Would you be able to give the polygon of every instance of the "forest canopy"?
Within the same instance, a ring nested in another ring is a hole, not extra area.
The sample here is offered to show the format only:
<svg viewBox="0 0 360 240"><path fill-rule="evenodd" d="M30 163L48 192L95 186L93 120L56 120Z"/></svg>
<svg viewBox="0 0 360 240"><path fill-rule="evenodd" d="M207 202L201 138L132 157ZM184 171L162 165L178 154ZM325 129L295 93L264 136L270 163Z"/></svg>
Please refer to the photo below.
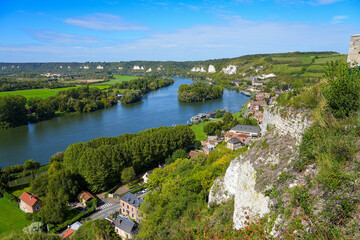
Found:
<svg viewBox="0 0 360 240"><path fill-rule="evenodd" d="M202 101L219 98L223 96L223 88L220 86L215 86L211 84L200 82L195 82L191 84L184 84L179 87L178 92L178 99L183 102L195 102Z"/></svg>

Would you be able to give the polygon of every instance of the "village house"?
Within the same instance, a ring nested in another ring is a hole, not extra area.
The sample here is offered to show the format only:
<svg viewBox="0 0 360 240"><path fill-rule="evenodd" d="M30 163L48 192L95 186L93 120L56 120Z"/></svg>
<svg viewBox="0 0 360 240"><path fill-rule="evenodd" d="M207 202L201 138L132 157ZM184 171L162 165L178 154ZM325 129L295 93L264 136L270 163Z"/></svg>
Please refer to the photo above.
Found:
<svg viewBox="0 0 360 240"><path fill-rule="evenodd" d="M248 135L242 134L238 134L231 132L227 132L224 136L225 143L226 142L230 140L230 139L235 137L236 138L238 139L245 144L251 143L250 142L250 137Z"/></svg>
<svg viewBox="0 0 360 240"><path fill-rule="evenodd" d="M261 133L260 134L261 130L259 126L241 125L236 125L235 127L231 128L230 132L238 134L244 134L253 137L259 137Z"/></svg>
<svg viewBox="0 0 360 240"><path fill-rule="evenodd" d="M120 210L119 212L124 216L126 216L138 222L141 220L139 216L139 208L143 201L143 199L129 192L127 194L120 198Z"/></svg>
<svg viewBox="0 0 360 240"><path fill-rule="evenodd" d="M77 221L78 222L73 223L72 225L68 226L67 230L60 236L64 239L68 238L74 234L76 230L77 231L82 225L82 223L81 223Z"/></svg>
<svg viewBox="0 0 360 240"><path fill-rule="evenodd" d="M79 201L83 204L87 204L85 203L90 200L95 198L92 194L86 191L82 191L78 196Z"/></svg>
<svg viewBox="0 0 360 240"><path fill-rule="evenodd" d="M191 150L188 155L189 155L190 159L191 158L196 156L200 153L192 150Z"/></svg>
<svg viewBox="0 0 360 240"><path fill-rule="evenodd" d="M232 150L236 150L240 148L245 145L243 142L241 142L238 138L235 137L231 138L231 139L227 141L227 143L226 147Z"/></svg>
<svg viewBox="0 0 360 240"><path fill-rule="evenodd" d="M21 196L19 197L20 201L20 202L19 206L21 210L27 213L31 213L38 212L42 206L42 202L41 200L37 198L37 195L33 195L26 192L23 192Z"/></svg>
<svg viewBox="0 0 360 240"><path fill-rule="evenodd" d="M134 222L119 215L114 222L115 227L115 231L121 238L125 239L129 239L133 238L134 235L136 235L136 225Z"/></svg>
<svg viewBox="0 0 360 240"><path fill-rule="evenodd" d="M253 79L252 82L252 86L255 87L262 86L263 84L263 83L258 81L255 79Z"/></svg>
<svg viewBox="0 0 360 240"><path fill-rule="evenodd" d="M256 95L256 101L263 101L265 98L270 99L271 95L270 93L260 93Z"/></svg>
<svg viewBox="0 0 360 240"><path fill-rule="evenodd" d="M253 109L259 110L261 108L259 107L263 107L267 106L267 103L264 101L251 101L253 100L249 101L248 108Z"/></svg>

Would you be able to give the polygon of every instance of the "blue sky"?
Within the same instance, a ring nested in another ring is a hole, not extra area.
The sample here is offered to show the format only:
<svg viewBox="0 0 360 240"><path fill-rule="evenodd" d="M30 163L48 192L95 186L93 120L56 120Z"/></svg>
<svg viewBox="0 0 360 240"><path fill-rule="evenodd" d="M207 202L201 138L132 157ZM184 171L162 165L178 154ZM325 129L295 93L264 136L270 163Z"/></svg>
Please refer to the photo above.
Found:
<svg viewBox="0 0 360 240"><path fill-rule="evenodd" d="M335 51L347 54L351 35L360 33L360 0L352 0L239 0L217 1L212 0L194 1L143 0L82 0L41 1L33 0L0 0L0 62L55 62L66 61L71 62L102 61L153 60L200 60L241 56L247 54L299 51Z"/></svg>

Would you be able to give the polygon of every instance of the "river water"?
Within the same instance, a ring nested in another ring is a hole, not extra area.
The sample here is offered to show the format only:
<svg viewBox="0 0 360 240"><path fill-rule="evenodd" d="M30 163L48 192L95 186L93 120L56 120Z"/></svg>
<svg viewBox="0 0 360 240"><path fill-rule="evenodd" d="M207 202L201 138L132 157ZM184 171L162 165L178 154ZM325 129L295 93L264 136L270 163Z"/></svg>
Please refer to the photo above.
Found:
<svg viewBox="0 0 360 240"><path fill-rule="evenodd" d="M88 141L94 138L105 136L117 136L126 133L135 133L150 128L162 126L171 126L174 124L186 124L190 117L197 114L212 111L221 108L226 108L233 113L239 111L249 98L237 92L224 89L224 94L223 98L195 103L182 103L177 100L177 93L178 87L182 84L189 84L193 80L177 78L173 78L176 82L172 85L150 93L140 102L127 105L118 104L109 109L100 110L92 113L75 114L54 118L54 119L11 129L4 131L0 131L0 166L2 167L17 164L21 164L30 159L46 164L51 155L57 152L65 150L70 144L83 141Z"/></svg>

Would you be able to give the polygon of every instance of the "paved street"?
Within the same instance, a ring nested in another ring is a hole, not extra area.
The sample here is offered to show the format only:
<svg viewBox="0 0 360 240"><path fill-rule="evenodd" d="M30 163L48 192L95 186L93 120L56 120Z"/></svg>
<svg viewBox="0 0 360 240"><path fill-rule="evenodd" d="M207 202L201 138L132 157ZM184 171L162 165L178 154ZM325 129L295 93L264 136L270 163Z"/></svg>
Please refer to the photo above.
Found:
<svg viewBox="0 0 360 240"><path fill-rule="evenodd" d="M115 204L103 209L98 210L97 212L89 216L92 219L104 219L109 216L109 215L114 213L120 209L120 203L116 204Z"/></svg>

